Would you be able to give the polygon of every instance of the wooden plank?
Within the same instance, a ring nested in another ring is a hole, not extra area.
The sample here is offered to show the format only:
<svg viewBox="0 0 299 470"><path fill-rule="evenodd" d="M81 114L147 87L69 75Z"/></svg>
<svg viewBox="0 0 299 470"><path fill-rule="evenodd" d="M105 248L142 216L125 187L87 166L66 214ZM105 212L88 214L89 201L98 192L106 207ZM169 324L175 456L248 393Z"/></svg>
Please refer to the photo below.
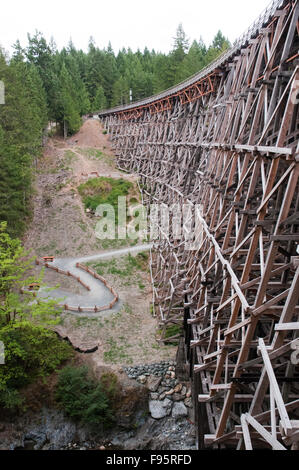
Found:
<svg viewBox="0 0 299 470"><path fill-rule="evenodd" d="M299 322L295 322L297 323L280 323L276 325L275 326L275 331L284 331L295 330L299 330Z"/></svg>
<svg viewBox="0 0 299 470"><path fill-rule="evenodd" d="M279 413L283 426L286 431L286 435L291 428L292 428L288 414L284 403L281 394L274 372L263 340L261 337L259 340L259 349L261 352L267 373L271 387L272 387L273 392Z"/></svg>
<svg viewBox="0 0 299 470"><path fill-rule="evenodd" d="M275 297L252 311L252 315L255 316L257 316L261 314L265 311L270 307L276 304L282 300L286 297L287 297L290 291L290 289L287 289L287 290L283 292Z"/></svg>
<svg viewBox="0 0 299 470"><path fill-rule="evenodd" d="M249 318L231 328L227 329L224 333L224 337L230 335L236 331L237 331L242 328L250 324L251 322L251 318Z"/></svg>
<svg viewBox="0 0 299 470"><path fill-rule="evenodd" d="M273 438L273 436L259 423L251 416L247 413L245 415L246 422L251 425L271 446L273 450L287 450L277 439Z"/></svg>

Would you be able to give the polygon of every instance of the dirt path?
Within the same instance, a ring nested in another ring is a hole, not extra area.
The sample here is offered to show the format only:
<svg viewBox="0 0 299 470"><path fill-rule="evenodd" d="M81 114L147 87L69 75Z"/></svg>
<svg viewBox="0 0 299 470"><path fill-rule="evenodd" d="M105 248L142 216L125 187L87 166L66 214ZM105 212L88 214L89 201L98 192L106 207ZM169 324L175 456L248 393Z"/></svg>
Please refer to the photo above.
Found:
<svg viewBox="0 0 299 470"><path fill-rule="evenodd" d="M85 284L89 286L90 290L85 290L78 293L72 290L72 292L58 288L50 291L45 287L40 289L38 296L41 298L51 298L58 299L63 298L61 305L67 304L67 305L91 308L95 306L100 307L107 305L112 301L114 297L108 288L100 281L81 269L76 267L77 263L85 264L92 261L97 261L114 257L118 258L129 253L136 254L150 250L151 246L149 243L145 245L139 245L132 247L128 247L118 250L109 251L89 256L73 258L55 258L51 264L56 267L66 272L69 272L75 276L79 277ZM122 305L121 298L112 309L106 309L110 312L118 312ZM99 312L85 315L93 319L102 317L102 312Z"/></svg>
<svg viewBox="0 0 299 470"><path fill-rule="evenodd" d="M53 255L59 262L66 259L87 261L100 255L104 258L108 252L125 248L127 242L121 244L118 240L105 243L95 237L95 220L85 209L78 191L78 186L87 180L90 173L97 172L101 175L116 178L124 178L134 182L135 178L116 169L115 160L108 137L104 134L100 121L90 118L82 126L78 133L65 141L61 138L54 137L50 138L37 168L36 189L33 219L24 239L24 245L39 257ZM96 368L108 365L116 370L122 365L150 363L174 358L176 349L172 346L161 346L156 342L158 326L157 319L152 316L150 307L152 295L149 270L137 271L131 276L122 277L108 273L105 277L110 285L115 288L120 298L119 308L114 311L109 311L96 316L80 313L63 313L59 331L64 336L69 337L73 344L83 350L97 346L99 350L87 356ZM58 275L50 270L45 270L44 282L50 286L55 286L59 283L61 292L66 296L78 298L86 295L86 290L69 277ZM125 266L125 253L118 261ZM106 262L108 271L110 261Z"/></svg>

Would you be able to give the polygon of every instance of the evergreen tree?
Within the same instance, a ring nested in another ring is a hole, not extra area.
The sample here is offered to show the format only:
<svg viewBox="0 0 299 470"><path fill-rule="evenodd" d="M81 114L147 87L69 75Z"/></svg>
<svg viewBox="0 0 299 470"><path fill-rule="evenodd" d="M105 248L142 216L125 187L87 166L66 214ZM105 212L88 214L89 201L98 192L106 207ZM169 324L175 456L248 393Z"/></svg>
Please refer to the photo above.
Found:
<svg viewBox="0 0 299 470"><path fill-rule="evenodd" d="M116 106L126 104L130 103L129 102L129 92L130 88L127 79L121 76L118 80L114 83L112 91L112 101L111 106Z"/></svg>
<svg viewBox="0 0 299 470"><path fill-rule="evenodd" d="M95 97L93 103L92 110L94 111L98 111L106 108L107 106L107 101L105 95L104 90L102 86L99 86L97 89Z"/></svg>
<svg viewBox="0 0 299 470"><path fill-rule="evenodd" d="M214 38L212 45L213 48L219 50L217 51L222 52L229 48L231 46L230 43L227 38L226 39L220 30L219 30Z"/></svg>
<svg viewBox="0 0 299 470"><path fill-rule="evenodd" d="M8 221L8 228L11 234L17 235L25 229L26 217L30 215L30 202L33 174L33 163L41 151L43 131L47 123L47 112L45 94L41 80L35 67L20 61L13 61L8 65L0 53L0 76L5 84L5 105L0 105L0 123L1 131L0 164L1 175L0 184L0 220Z"/></svg>
<svg viewBox="0 0 299 470"><path fill-rule="evenodd" d="M60 118L59 120L63 125L63 133L65 138L68 134L72 134L78 131L81 125L81 121L80 114L79 104L76 100L76 91L73 82L72 78L66 67L64 63L63 63L59 77L60 92L59 93L59 104L58 102Z"/></svg>
<svg viewBox="0 0 299 470"><path fill-rule="evenodd" d="M189 45L189 42L184 31L181 22L178 27L176 32L176 36L174 39L174 45L173 50L171 54L170 68L172 75L172 80L173 84L179 83L180 79L180 70L187 53Z"/></svg>
<svg viewBox="0 0 299 470"><path fill-rule="evenodd" d="M36 66L38 70L43 83L47 98L49 113L49 118L54 121L56 117L56 102L55 98L57 91L57 78L55 72L53 49L48 45L45 39L40 32L36 31L35 35L32 37L28 33L28 46L26 50L26 57L28 62Z"/></svg>
<svg viewBox="0 0 299 470"><path fill-rule="evenodd" d="M176 37L174 38L173 55L177 62L182 62L188 50L189 46L189 41L187 38L183 28L182 23L180 23L177 29L176 33Z"/></svg>
<svg viewBox="0 0 299 470"><path fill-rule="evenodd" d="M218 32L214 38L212 44L209 48L207 52L206 59L207 63L209 63L213 61L220 55L225 52L225 51L231 47L230 42L225 38L221 32L222 31L218 31Z"/></svg>
<svg viewBox="0 0 299 470"><path fill-rule="evenodd" d="M207 50L205 45L201 39L198 42L194 40L188 52L185 56L183 60L180 64L178 68L176 77L178 82L184 80L200 71L206 64L206 58Z"/></svg>

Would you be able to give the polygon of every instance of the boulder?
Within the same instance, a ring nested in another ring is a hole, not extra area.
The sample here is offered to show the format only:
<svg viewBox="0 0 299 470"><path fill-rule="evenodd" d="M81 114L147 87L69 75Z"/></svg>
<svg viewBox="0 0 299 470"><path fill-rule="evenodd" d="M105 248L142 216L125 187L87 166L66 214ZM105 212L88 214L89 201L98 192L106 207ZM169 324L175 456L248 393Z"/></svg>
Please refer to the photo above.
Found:
<svg viewBox="0 0 299 470"><path fill-rule="evenodd" d="M150 396L151 400L159 400L159 393L151 393Z"/></svg>
<svg viewBox="0 0 299 470"><path fill-rule="evenodd" d="M171 414L172 402L168 399L166 398L162 401L153 400L149 401L149 408L152 418L157 419L161 419Z"/></svg>
<svg viewBox="0 0 299 470"><path fill-rule="evenodd" d="M181 391L183 387L183 385L181 384L179 384L175 386L174 391L176 393L182 392Z"/></svg>
<svg viewBox="0 0 299 470"><path fill-rule="evenodd" d="M144 384L146 383L147 379L148 378L144 375L140 375L142 376L139 376L137 380L138 380L139 383Z"/></svg>
<svg viewBox="0 0 299 470"><path fill-rule="evenodd" d="M184 401L184 403L187 407L192 408L193 404L192 403L192 399L190 396L188 399L187 397Z"/></svg>
<svg viewBox="0 0 299 470"><path fill-rule="evenodd" d="M152 392L156 392L158 389L162 381L162 377L159 377L151 375L147 378L147 385L148 389Z"/></svg>
<svg viewBox="0 0 299 470"><path fill-rule="evenodd" d="M180 402L175 402L172 409L172 417L176 419L177 419L188 416L188 411L184 403Z"/></svg>
<svg viewBox="0 0 299 470"><path fill-rule="evenodd" d="M182 401L184 398L182 395L178 393L174 393L172 397L173 401L178 402L178 401Z"/></svg>

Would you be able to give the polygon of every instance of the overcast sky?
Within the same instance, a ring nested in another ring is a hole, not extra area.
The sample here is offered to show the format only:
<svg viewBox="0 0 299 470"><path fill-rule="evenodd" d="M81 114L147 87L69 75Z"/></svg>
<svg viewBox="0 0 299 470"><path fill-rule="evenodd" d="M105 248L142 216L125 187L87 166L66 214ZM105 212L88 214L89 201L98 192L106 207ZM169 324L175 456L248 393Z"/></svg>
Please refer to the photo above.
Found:
<svg viewBox="0 0 299 470"><path fill-rule="evenodd" d="M237 0L103 0L17 0L7 0L1 4L0 44L11 53L11 47L18 38L22 45L26 44L27 32L33 34L36 29L42 32L48 40L53 36L59 49L66 45L71 37L77 49L87 50L89 38L93 36L97 45L101 48L107 47L109 39L115 52L124 47L130 47L134 51L139 48L143 50L145 46L156 51L167 52L171 49L178 24L181 23L190 41L201 37L208 46L219 29L233 42L237 37L241 35L258 16L269 3L269 0L252 0L248 2Z"/></svg>

